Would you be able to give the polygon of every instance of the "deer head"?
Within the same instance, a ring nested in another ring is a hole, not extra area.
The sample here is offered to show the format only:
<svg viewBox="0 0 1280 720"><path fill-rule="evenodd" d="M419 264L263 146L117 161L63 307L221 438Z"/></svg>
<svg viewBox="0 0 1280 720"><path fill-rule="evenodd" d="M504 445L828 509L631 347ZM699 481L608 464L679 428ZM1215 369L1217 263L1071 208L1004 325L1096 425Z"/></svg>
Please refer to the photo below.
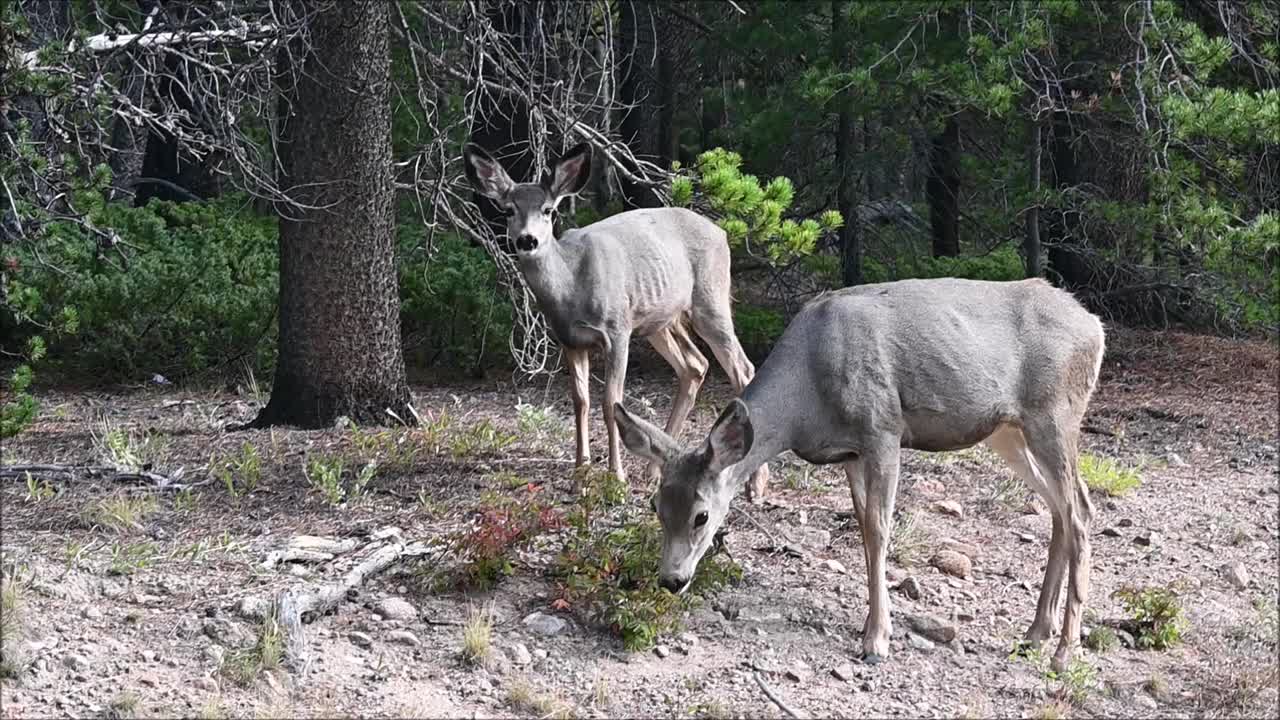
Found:
<svg viewBox="0 0 1280 720"><path fill-rule="evenodd" d="M661 586L678 593L688 587L700 559L712 545L717 531L727 515L730 502L740 489L742 477L734 466L745 458L753 443L753 429L747 405L737 398L724 409L704 442L692 448L682 448L667 433L650 423L627 412L619 403L614 409L623 444L631 452L661 465L662 482L651 503L663 528L663 543L659 573Z"/></svg>
<svg viewBox="0 0 1280 720"><path fill-rule="evenodd" d="M476 191L493 201L506 214L508 237L514 245L518 255L532 256L555 243L553 217L559 203L564 197L576 194L584 188L589 178L591 166L591 146L583 142L570 150L555 166L550 178L540 183L514 183L503 167L484 150L473 144L467 144L463 152L466 175Z"/></svg>

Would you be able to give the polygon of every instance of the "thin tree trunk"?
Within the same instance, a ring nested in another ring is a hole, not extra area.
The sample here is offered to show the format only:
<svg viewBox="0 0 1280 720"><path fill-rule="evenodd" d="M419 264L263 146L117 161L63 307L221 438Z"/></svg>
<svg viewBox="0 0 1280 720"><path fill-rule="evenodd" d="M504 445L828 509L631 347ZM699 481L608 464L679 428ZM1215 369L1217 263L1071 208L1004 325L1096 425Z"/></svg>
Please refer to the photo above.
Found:
<svg viewBox="0 0 1280 720"><path fill-rule="evenodd" d="M648 4L634 0L626 0L621 3L618 30L618 69L620 73L617 83L618 99L622 108L618 125L622 141L637 155L652 155L653 135L651 107L646 107L645 68L651 64L655 44L652 9ZM657 197L644 186L619 176L624 206L629 209L658 205Z"/></svg>
<svg viewBox="0 0 1280 720"><path fill-rule="evenodd" d="M954 257L960 255L959 236L959 213L958 200L960 179L958 163L959 149L959 132L957 120L952 116L946 122L943 131L932 139L930 152L929 175L926 186L932 232L932 249L934 257Z"/></svg>
<svg viewBox="0 0 1280 720"><path fill-rule="evenodd" d="M1032 203L1026 215L1024 246L1024 254L1027 278L1041 277L1043 271L1042 264L1042 252L1040 236L1040 208L1042 157L1042 123L1036 118L1032 122L1030 143L1028 149L1031 178L1030 185Z"/></svg>
<svg viewBox="0 0 1280 720"><path fill-rule="evenodd" d="M1046 225L1049 245L1047 254L1050 265L1061 280L1061 284L1068 289L1087 287L1092 279L1092 272L1073 229L1075 221L1064 206L1051 209ZM1053 188L1059 191L1074 189L1079 183L1079 164L1074 143L1075 132L1067 112L1056 112L1053 117L1050 142L1052 150Z"/></svg>
<svg viewBox="0 0 1280 720"><path fill-rule="evenodd" d="M847 95L842 92L836 99L838 106L835 169L838 181L837 194L838 208L844 218L844 223L839 232L842 263L842 279L845 286L859 285L862 281L862 252L851 166L851 159L855 130L853 113ZM842 2L834 2L831 9L832 37L832 62L838 68L842 68L847 64L848 52L848 35Z"/></svg>
<svg viewBox="0 0 1280 720"><path fill-rule="evenodd" d="M662 167L669 168L671 164L678 156L678 130L676 126L676 82L672 44L673 28L667 26L658 40L658 134L657 153Z"/></svg>
<svg viewBox="0 0 1280 720"><path fill-rule="evenodd" d="M386 423L388 407L404 418L409 397L400 339L398 292L394 252L394 195L391 155L389 5L381 0L345 1L314 16L310 53L298 46L280 53L280 144L281 186L308 208L281 207L280 232L280 352L270 400L253 425L282 424L322 428L342 415L362 423ZM290 57L304 57L302 67L290 68Z"/></svg>

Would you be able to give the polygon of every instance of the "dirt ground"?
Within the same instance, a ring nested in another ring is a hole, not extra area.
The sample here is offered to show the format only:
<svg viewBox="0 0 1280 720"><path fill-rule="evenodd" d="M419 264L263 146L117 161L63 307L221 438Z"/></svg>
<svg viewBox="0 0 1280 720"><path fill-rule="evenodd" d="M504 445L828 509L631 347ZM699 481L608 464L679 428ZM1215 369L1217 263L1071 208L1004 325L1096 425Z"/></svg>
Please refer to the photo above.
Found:
<svg viewBox="0 0 1280 720"><path fill-rule="evenodd" d="M1188 622L1180 644L1169 650L1081 650L1081 670L1068 680L1047 678L1035 663L1009 654L1031 621L1047 551L1050 517L987 450L905 456L892 583L912 577L920 592L891 591L895 629L891 658L877 667L857 661L867 596L862 550L842 472L783 458L774 463L770 503L731 514L727 547L745 578L687 614L681 635L661 639L661 651L628 653L612 635L554 607L544 561L554 535L516 562L514 574L488 593L431 592L412 563L393 565L304 631L311 662L303 672L277 670L238 685L225 668L258 631L241 602L340 572L339 562L262 564L297 534L353 539L391 525L412 541L444 536L470 520L484 490L509 492L511 473L537 484L561 506L571 503L571 417L565 379L517 387L505 381L415 387L415 408L428 413L450 412L458 426L486 419L519 437L499 452L421 454L402 472L377 477L362 501L332 506L303 478L304 457L351 442L352 429L224 432L224 425L251 419L259 401L251 393L168 388L44 393L40 421L4 446L2 463L100 464L107 433L151 441L136 451L157 472L201 483L212 454L232 456L250 442L261 459L261 479L253 490L235 497L217 481L181 493L84 477L30 485L22 479L1 480L4 582L18 597L5 654L22 658L19 678L0 680L0 717L255 717L318 716L437 717L581 716L781 717L753 679L757 672L790 707L815 717L1277 717L1280 502L1277 468L1277 348L1175 333L1148 333L1112 328L1100 387L1092 405L1082 451L1138 470L1142 485L1123 497L1094 494L1093 579L1085 625L1098 627L1127 617L1114 591L1130 584L1174 589ZM477 669L460 659L464 620L477 607L491 607L497 663ZM632 374L628 402L665 414L674 380L652 357ZM701 395L686 436L706 430L729 393L718 369ZM959 630L951 642L926 642L906 634L907 617L931 615ZM973 561L967 578L945 576L928 562L943 547L961 548ZM125 496L155 499L136 519L110 523L103 515ZM553 408L536 432L518 424L517 400ZM568 621L554 634L539 634L522 621L536 611ZM382 619L373 609L390 597L410 603L409 617ZM641 466L630 458L632 504L647 503ZM593 411L593 447L604 452L599 405ZM938 501L958 502L961 517L936 510ZM1057 705L1065 688L1078 690L1069 705ZM799 550L779 553L779 534ZM547 701L520 704L522 694Z"/></svg>

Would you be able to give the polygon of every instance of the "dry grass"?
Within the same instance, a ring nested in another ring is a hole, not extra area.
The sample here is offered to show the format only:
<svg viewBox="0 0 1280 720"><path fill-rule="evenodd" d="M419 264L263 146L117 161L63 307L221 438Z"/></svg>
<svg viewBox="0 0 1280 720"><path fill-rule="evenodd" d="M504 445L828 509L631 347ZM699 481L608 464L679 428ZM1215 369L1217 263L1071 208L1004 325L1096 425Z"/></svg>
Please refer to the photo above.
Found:
<svg viewBox="0 0 1280 720"><path fill-rule="evenodd" d="M461 654L464 661L476 667L483 667L488 665L492 658L492 617L488 609L479 609L471 608L463 627Z"/></svg>
<svg viewBox="0 0 1280 720"><path fill-rule="evenodd" d="M531 714L539 718L549 718L555 720L567 720L573 717L572 709L568 704L549 694L540 693L525 678L519 678L514 680L508 685L507 702L514 710Z"/></svg>
<svg viewBox="0 0 1280 720"><path fill-rule="evenodd" d="M912 566L922 561L929 550L930 536L920 522L918 511L903 516L892 528L889 553L890 559L903 566Z"/></svg>
<svg viewBox="0 0 1280 720"><path fill-rule="evenodd" d="M13 576L5 574L0 576L0 678L18 678L26 668L29 660L23 650L22 640L25 634L23 602L19 583Z"/></svg>
<svg viewBox="0 0 1280 720"><path fill-rule="evenodd" d="M138 694L130 690L122 690L108 703L107 717L118 719L133 718L137 716L141 704L141 700Z"/></svg>
<svg viewBox="0 0 1280 720"><path fill-rule="evenodd" d="M87 524L120 532L141 529L143 521L157 510L157 503L154 497L147 495L133 495L118 493L89 505L84 514Z"/></svg>

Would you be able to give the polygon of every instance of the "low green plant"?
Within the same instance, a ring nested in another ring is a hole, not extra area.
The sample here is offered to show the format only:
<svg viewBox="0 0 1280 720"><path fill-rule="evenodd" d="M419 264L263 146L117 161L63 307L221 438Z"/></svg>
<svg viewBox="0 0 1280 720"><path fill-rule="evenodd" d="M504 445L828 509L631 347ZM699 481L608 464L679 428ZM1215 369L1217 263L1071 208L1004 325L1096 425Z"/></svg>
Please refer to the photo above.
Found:
<svg viewBox="0 0 1280 720"><path fill-rule="evenodd" d="M462 645L460 651L463 660L474 667L486 667L493 658L492 639L492 633L493 627L491 611L487 609L483 610L472 608L469 612L463 627Z"/></svg>
<svg viewBox="0 0 1280 720"><path fill-rule="evenodd" d="M1078 706L1086 700L1089 694L1097 685L1097 669L1080 657L1073 657L1064 671L1055 671L1042 649L1038 648L1021 648L1015 651L1011 659L1022 658L1036 669L1045 685L1045 692L1060 702Z"/></svg>
<svg viewBox="0 0 1280 720"><path fill-rule="evenodd" d="M195 511L199 507L200 496L198 492L191 488L185 488L174 494L174 508L177 512L188 513Z"/></svg>
<svg viewBox="0 0 1280 720"><path fill-rule="evenodd" d="M1084 645L1089 649L1095 652L1101 653L1105 653L1109 652L1117 647L1119 643L1119 638L1115 631L1109 627L1101 626L1093 627L1085 640Z"/></svg>
<svg viewBox="0 0 1280 720"><path fill-rule="evenodd" d="M25 614L19 582L11 573L0 574L0 678L16 679L25 671L29 661L22 642L25 632Z"/></svg>
<svg viewBox="0 0 1280 720"><path fill-rule="evenodd" d="M141 700L137 693L130 690L123 690L113 697L108 706L107 717L115 719L124 719L136 717L138 711L141 703Z"/></svg>
<svg viewBox="0 0 1280 720"><path fill-rule="evenodd" d="M540 444L562 440L568 433L568 428L565 422L556 413L552 406L539 407L528 403L520 402L516 405L517 417L517 425L520 436Z"/></svg>
<svg viewBox="0 0 1280 720"><path fill-rule="evenodd" d="M456 458L463 459L475 457L481 455L496 454L510 445L517 440L515 436L500 429L487 419L485 419L453 435L450 445L451 454Z"/></svg>
<svg viewBox="0 0 1280 720"><path fill-rule="evenodd" d="M149 495L133 495L122 493L116 493L91 505L86 513L86 520L89 524L121 532L140 529L146 518L157 510L157 503L154 497Z"/></svg>
<svg viewBox="0 0 1280 720"><path fill-rule="evenodd" d="M256 643L251 647L241 649L230 652L224 659L220 670L221 674L235 684L244 687L252 685L261 674L279 669L284 653L284 636L274 610L259 624Z"/></svg>
<svg viewBox="0 0 1280 720"><path fill-rule="evenodd" d="M769 352L786 327L786 321L781 313L773 309L741 303L736 303L733 310L735 331L744 350L751 357L759 360L767 356Z"/></svg>
<svg viewBox="0 0 1280 720"><path fill-rule="evenodd" d="M372 463L379 474L404 474L412 471L417 463L419 449L417 437L411 430L368 430L357 428L352 431L350 438L355 463L367 467Z"/></svg>
<svg viewBox="0 0 1280 720"><path fill-rule="evenodd" d="M1142 649L1163 650L1169 649L1179 644L1188 626L1176 593L1171 588L1159 586L1135 587L1130 586L1114 591L1113 596L1119 599L1130 617L1126 623L1134 636L1137 646Z"/></svg>
<svg viewBox="0 0 1280 720"><path fill-rule="evenodd" d="M904 567L915 565L922 561L929 549L929 534L920 521L918 512L912 512L905 515L892 525L889 548L889 557L895 562Z"/></svg>
<svg viewBox="0 0 1280 720"><path fill-rule="evenodd" d="M106 574L117 576L128 576L139 570L150 567L158 556L158 552L154 545L147 543L135 543L133 544L115 544L112 548L112 553Z"/></svg>
<svg viewBox="0 0 1280 720"><path fill-rule="evenodd" d="M1092 492L1101 492L1112 497L1120 497L1126 495L1141 484L1141 478L1136 470L1122 466L1112 459L1082 453L1079 457L1078 472Z"/></svg>
<svg viewBox="0 0 1280 720"><path fill-rule="evenodd" d="M236 498L249 494L257 488L262 476L261 458L255 446L246 440L236 455L224 458L212 458L209 463L210 471L221 483L231 497Z"/></svg>
<svg viewBox="0 0 1280 720"><path fill-rule="evenodd" d="M560 526L560 515L541 498L539 486L528 485L523 489L505 493L487 492L482 495L473 525L455 536L453 543L460 557L459 563L443 578L447 585L475 590L488 590L514 571L513 560L517 551L527 546L542 532Z"/></svg>
<svg viewBox="0 0 1280 720"><path fill-rule="evenodd" d="M375 460L370 460L354 471L349 470L346 458L340 455L332 455L317 454L308 457L304 467L304 474L308 482L323 498L329 504L335 506L361 499L368 494L370 484L377 476L379 465Z"/></svg>
<svg viewBox="0 0 1280 720"><path fill-rule="evenodd" d="M104 463L124 471L139 472L154 464L159 454L162 443L156 435L147 432L141 438L105 418L91 434L98 455Z"/></svg>
<svg viewBox="0 0 1280 720"><path fill-rule="evenodd" d="M57 490L47 479L43 478L37 480L29 471L25 475L25 481L27 493L26 498L28 502L35 503L39 503L52 498L57 494Z"/></svg>

